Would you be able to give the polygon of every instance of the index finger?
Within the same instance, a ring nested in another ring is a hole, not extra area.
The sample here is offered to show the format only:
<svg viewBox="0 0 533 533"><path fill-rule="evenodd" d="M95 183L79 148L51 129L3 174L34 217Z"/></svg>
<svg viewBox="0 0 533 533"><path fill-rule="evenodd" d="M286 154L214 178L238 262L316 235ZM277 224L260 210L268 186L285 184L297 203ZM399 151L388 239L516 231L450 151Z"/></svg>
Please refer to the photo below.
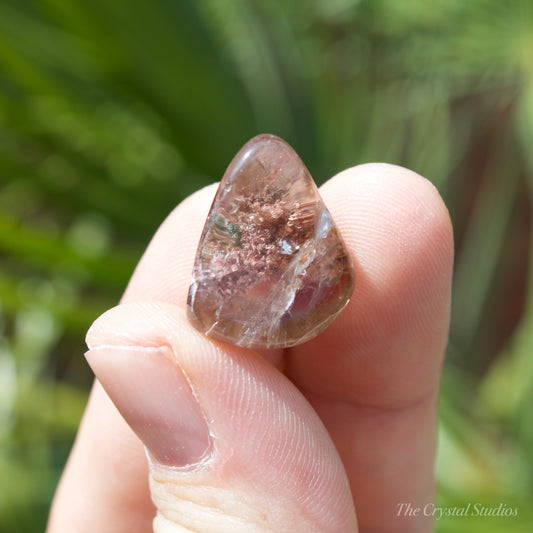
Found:
<svg viewBox="0 0 533 533"><path fill-rule="evenodd" d="M361 531L428 531L431 527L431 518L402 516L401 503L410 504L413 509L422 509L433 500L434 492L434 463L438 393L441 367L448 334L453 251L453 237L448 213L435 187L422 177L406 169L392 165L370 164L350 169L336 176L321 188L322 195L341 231L355 264L356 280L354 294L346 309L330 327L310 342L290 349L286 358L286 374L307 397L328 429L340 453L349 477Z"/></svg>

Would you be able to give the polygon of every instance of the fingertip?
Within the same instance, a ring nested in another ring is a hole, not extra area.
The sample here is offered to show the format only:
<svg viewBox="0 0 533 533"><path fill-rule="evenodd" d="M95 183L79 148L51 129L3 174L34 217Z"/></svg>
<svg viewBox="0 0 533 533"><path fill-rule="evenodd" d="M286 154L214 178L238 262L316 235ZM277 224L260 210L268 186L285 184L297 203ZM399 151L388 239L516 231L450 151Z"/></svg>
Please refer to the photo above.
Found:
<svg viewBox="0 0 533 533"><path fill-rule="evenodd" d="M161 515L177 523L196 526L199 520L233 521L236 514L244 522L270 524L269 530L279 530L290 516L320 525L320 531L354 531L355 519L346 476L329 436L307 402L283 375L253 351L210 341L190 326L182 309L162 302L145 302L120 305L103 315L89 331L88 344L100 351L92 356L92 364L116 404L157 460L152 466L152 495ZM168 470L167 465L203 456L198 445L206 442L195 428L200 428L195 410L184 396L189 385L208 425L210 438L209 462L185 471ZM166 349L187 380L179 385L167 357L160 357ZM275 509L266 519L261 509ZM209 502L205 503L206 486L210 488ZM228 509L228 517L220 513L221 505ZM219 530L230 530L222 525ZM120 379L116 373L125 373ZM181 441L176 443L176 433Z"/></svg>
<svg viewBox="0 0 533 533"><path fill-rule="evenodd" d="M322 390L323 394L341 396L348 401L381 406L396 406L409 404L430 393L437 387L448 329L453 255L453 237L449 214L437 190L428 180L405 168L386 164L367 164L348 169L328 181L321 189L322 196L332 215L352 256L355 270L355 289L349 304L332 325L314 341L292 351L291 373L309 381L305 388ZM363 367L365 372L355 371Z"/></svg>
<svg viewBox="0 0 533 533"><path fill-rule="evenodd" d="M321 187L321 192L337 223L342 226L343 235L353 246L371 243L373 247L391 236L395 239L399 248L404 245L400 238L409 232L409 245L424 248L430 243L429 252L437 252L442 255L441 259L449 258L453 259L453 230L448 210L438 190L431 181L411 170L400 166L384 163L368 163L347 169L333 177ZM412 239L414 231L417 231L416 239Z"/></svg>
<svg viewBox="0 0 533 533"><path fill-rule="evenodd" d="M365 290L365 280L372 285L373 292L376 288L386 291L390 289L396 293L399 285L415 283L419 291L433 289L437 280L448 287L451 281L454 250L452 225L448 211L437 189L429 180L410 170L399 166L382 163L371 163L350 168L335 176L324 185L321 192L353 256L360 282L356 284L356 291Z"/></svg>

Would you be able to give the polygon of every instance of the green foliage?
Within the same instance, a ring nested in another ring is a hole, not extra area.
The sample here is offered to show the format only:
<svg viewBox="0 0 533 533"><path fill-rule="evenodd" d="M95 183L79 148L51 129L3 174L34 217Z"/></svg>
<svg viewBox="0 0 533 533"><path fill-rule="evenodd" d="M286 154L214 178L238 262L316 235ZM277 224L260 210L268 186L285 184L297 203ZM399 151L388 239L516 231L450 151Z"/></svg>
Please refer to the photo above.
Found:
<svg viewBox="0 0 533 533"><path fill-rule="evenodd" d="M533 113L533 6L532 0L269 0L128 0L0 0L0 480L10 479L9 490L0 482L0 531L42 531L51 497L73 440L92 378L82 359L84 332L95 317L116 303L152 233L172 207L192 191L219 178L232 155L250 137L263 131L278 134L295 147L320 183L346 166L377 160L405 165L433 180L446 200L454 222L457 247L451 338L443 388L439 466L440 504L462 506L466 500L521 508L518 518L501 522L485 518L439 520L438 531L522 531L533 519L528 504L533 495L533 358L533 306L530 258Z"/></svg>

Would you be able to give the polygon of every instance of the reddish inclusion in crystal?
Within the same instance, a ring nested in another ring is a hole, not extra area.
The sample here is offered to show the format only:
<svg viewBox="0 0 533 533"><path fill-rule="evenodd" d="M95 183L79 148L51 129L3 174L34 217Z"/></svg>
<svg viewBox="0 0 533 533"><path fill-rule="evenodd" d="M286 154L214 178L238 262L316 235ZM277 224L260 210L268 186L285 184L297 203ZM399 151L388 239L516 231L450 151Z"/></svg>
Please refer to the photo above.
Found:
<svg viewBox="0 0 533 533"><path fill-rule="evenodd" d="M188 299L188 318L194 326L209 337L240 346L256 348L288 347L307 341L325 329L348 303L354 284L354 270L339 233L308 171L298 156L287 143L275 136L265 134L253 138L239 151L226 171L209 212L197 252Z"/></svg>

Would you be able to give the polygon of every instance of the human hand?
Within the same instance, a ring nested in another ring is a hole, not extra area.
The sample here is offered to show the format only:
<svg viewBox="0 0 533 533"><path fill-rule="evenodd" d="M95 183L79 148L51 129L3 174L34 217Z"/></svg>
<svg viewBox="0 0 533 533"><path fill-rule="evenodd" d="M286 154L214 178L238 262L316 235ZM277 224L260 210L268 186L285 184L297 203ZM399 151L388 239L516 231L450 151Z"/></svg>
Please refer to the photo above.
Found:
<svg viewBox="0 0 533 533"><path fill-rule="evenodd" d="M307 343L285 350L254 351L213 342L191 328L185 316L186 297L197 243L216 187L201 190L179 205L159 229L134 273L120 305L101 316L88 332L88 361L117 408L97 381L51 510L48 533L79 532L146 533L154 528L158 533L185 531L212 532L426 532L432 529L431 517L398 517L398 504L407 502L422 508L434 496L434 460L440 371L448 332L453 245L449 216L435 188L420 176L397 166L370 164L348 169L327 182L320 191L351 253L356 273L355 291L348 306L327 330ZM149 450L150 466L141 441L124 418L142 439Z"/></svg>

